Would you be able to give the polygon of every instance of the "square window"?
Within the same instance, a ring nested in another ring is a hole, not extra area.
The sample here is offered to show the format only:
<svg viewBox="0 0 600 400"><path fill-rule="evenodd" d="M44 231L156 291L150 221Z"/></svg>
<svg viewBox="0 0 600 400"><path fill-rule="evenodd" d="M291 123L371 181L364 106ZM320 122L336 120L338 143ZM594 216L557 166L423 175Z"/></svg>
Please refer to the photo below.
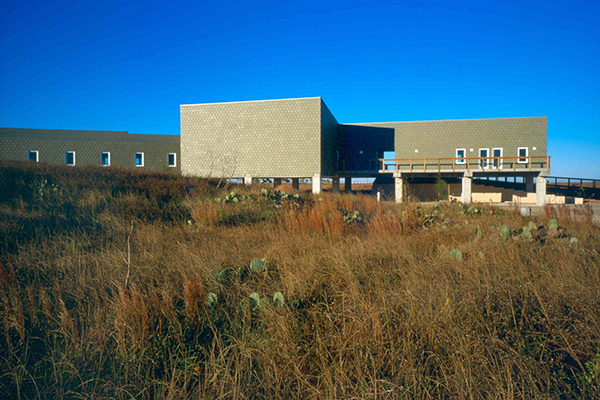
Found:
<svg viewBox="0 0 600 400"><path fill-rule="evenodd" d="M74 151L66 151L65 156L65 161L66 165L70 166L74 166L76 161L74 160L76 160Z"/></svg>
<svg viewBox="0 0 600 400"><path fill-rule="evenodd" d="M466 149L464 148L459 148L461 149L456 149L456 164L465 164L466 162L466 158L465 160L466 154Z"/></svg>
<svg viewBox="0 0 600 400"><path fill-rule="evenodd" d="M142 152L136 152L135 155L135 166L138 167L143 167L144 165L144 153Z"/></svg>
<svg viewBox="0 0 600 400"><path fill-rule="evenodd" d="M38 162L38 155L39 155L38 151L28 151L28 161L34 162Z"/></svg>
<svg viewBox="0 0 600 400"><path fill-rule="evenodd" d="M110 152L101 152L101 166L110 166Z"/></svg>
<svg viewBox="0 0 600 400"><path fill-rule="evenodd" d="M176 167L176 153L168 153L167 162L168 160L168 166L171 167Z"/></svg>
<svg viewBox="0 0 600 400"><path fill-rule="evenodd" d="M521 164L525 164L528 163L528 148L526 147L518 147L518 158L517 162Z"/></svg>

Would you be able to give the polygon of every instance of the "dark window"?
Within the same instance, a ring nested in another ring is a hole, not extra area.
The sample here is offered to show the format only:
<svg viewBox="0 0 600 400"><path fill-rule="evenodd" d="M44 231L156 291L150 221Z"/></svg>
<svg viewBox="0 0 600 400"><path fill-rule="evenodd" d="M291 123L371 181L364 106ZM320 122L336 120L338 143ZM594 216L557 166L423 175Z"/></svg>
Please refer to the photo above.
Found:
<svg viewBox="0 0 600 400"><path fill-rule="evenodd" d="M136 152L135 155L135 166L138 167L143 167L144 165L144 153L142 152Z"/></svg>
<svg viewBox="0 0 600 400"><path fill-rule="evenodd" d="M28 151L28 161L37 162L38 162L38 151Z"/></svg>
<svg viewBox="0 0 600 400"><path fill-rule="evenodd" d="M73 151L67 151L65 154L65 161L66 165L73 166L75 165L75 152Z"/></svg>
<svg viewBox="0 0 600 400"><path fill-rule="evenodd" d="M174 153L168 153L168 166L171 167L176 167L176 154Z"/></svg>
<svg viewBox="0 0 600 400"><path fill-rule="evenodd" d="M101 165L104 166L110 166L110 152L101 152Z"/></svg>
<svg viewBox="0 0 600 400"><path fill-rule="evenodd" d="M466 156L466 149L456 149L456 164L465 164L466 162L465 158Z"/></svg>
<svg viewBox="0 0 600 400"><path fill-rule="evenodd" d="M527 163L528 161L528 148L526 147L519 147L518 150L518 154L519 160L518 158L518 163Z"/></svg>

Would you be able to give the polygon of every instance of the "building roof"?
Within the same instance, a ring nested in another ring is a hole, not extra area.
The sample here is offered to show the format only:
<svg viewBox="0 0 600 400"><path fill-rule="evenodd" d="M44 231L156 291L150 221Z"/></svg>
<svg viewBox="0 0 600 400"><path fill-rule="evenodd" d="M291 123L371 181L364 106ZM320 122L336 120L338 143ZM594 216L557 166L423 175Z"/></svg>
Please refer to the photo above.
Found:
<svg viewBox="0 0 600 400"><path fill-rule="evenodd" d="M105 131L83 130L44 129L6 128L0 128L0 138L11 139L26 139L49 140L70 140L93 141L107 141L138 142L159 142L163 143L180 141L180 135L135 134L128 133L127 131Z"/></svg>

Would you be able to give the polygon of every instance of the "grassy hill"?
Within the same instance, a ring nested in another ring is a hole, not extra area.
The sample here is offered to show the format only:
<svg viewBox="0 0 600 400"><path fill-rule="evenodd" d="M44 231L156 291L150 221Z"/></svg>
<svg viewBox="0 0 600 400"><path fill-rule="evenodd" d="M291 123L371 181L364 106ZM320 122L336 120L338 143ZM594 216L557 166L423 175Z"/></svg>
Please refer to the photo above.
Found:
<svg viewBox="0 0 600 400"><path fill-rule="evenodd" d="M217 183L171 175L117 169L52 167L47 165L0 163L0 398L180 399L185 398L419 399L436 398L592 398L600 392L600 230L584 207L573 217L567 212L535 219L481 205L470 207L454 204L379 204L371 196L287 194L260 187L218 187Z"/></svg>

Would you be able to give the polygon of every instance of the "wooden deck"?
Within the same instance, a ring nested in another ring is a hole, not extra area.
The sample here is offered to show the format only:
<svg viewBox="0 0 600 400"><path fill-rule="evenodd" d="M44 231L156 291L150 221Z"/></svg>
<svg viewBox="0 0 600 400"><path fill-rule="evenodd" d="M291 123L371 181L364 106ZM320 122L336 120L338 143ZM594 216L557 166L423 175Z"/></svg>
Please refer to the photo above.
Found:
<svg viewBox="0 0 600 400"><path fill-rule="evenodd" d="M379 159L379 173L392 173L396 172L417 173L437 173L474 172L519 172L550 171L550 156L529 156L527 157L477 157L455 158L431 158Z"/></svg>

